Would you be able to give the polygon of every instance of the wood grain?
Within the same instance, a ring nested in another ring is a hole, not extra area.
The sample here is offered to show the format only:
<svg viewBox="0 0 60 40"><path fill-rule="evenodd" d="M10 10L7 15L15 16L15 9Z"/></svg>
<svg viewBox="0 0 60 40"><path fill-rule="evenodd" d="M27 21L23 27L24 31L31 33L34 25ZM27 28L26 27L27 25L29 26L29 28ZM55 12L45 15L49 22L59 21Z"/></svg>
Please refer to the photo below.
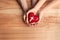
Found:
<svg viewBox="0 0 60 40"><path fill-rule="evenodd" d="M30 27L25 24L22 20L22 18L23 12L21 8L18 4L16 0L0 0L0 40L60 40L59 36L60 38L60 13L57 13L59 11L56 11L56 13L51 13L46 13L47 12L47 10L43 11L43 13L45 13L42 19L42 20L38 25ZM60 8L59 4L55 7L52 8L59 9ZM48 12L50 11L49 9Z"/></svg>

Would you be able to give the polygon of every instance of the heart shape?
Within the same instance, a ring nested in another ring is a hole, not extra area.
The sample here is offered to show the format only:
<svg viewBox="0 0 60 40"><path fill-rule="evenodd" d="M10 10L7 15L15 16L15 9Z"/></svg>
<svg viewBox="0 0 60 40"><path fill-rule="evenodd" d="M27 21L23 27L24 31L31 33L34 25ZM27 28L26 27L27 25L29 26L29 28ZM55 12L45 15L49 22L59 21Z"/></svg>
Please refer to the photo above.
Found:
<svg viewBox="0 0 60 40"><path fill-rule="evenodd" d="M38 22L39 18L36 14L35 16L33 12L30 12L28 15L28 19L29 23L34 23Z"/></svg>

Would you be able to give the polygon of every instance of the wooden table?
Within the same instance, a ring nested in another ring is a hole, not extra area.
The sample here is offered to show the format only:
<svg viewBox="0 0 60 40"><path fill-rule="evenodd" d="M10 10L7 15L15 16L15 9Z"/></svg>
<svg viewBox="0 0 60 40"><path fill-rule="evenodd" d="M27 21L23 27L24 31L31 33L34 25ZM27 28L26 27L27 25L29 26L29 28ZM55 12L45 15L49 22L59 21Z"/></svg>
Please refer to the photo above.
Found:
<svg viewBox="0 0 60 40"><path fill-rule="evenodd" d="M30 27L23 22L22 17L23 13L22 12L24 11L22 11L20 6L18 4L16 0L0 0L0 40L60 40L59 36L60 38L60 11L59 13L60 10L57 9L60 9L60 5L59 7L60 4L56 5L53 7L52 8L53 9L52 12L55 8L55 11L52 13L50 13L48 12L52 10L50 9L49 11L48 8L46 8L48 9L43 11L44 15L41 22L36 26ZM46 13L47 11L48 13ZM57 1L58 0L56 0L56 1Z"/></svg>

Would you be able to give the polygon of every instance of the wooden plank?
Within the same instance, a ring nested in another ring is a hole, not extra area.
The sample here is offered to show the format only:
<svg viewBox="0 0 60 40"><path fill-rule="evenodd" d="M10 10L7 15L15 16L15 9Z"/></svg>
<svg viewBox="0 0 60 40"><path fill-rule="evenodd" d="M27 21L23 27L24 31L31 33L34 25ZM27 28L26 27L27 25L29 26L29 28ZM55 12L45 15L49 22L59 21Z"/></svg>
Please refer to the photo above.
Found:
<svg viewBox="0 0 60 40"><path fill-rule="evenodd" d="M59 33L60 33L59 29L60 31L60 15L59 17L60 13L49 13L49 14L45 12L47 12L47 10L44 10L43 13L45 13L47 14L45 14L44 15L41 22L36 26L32 27L28 27L22 20L22 12L23 12L18 4L16 0L0 0L0 40L58 40L56 39L60 40L59 36L60 37ZM58 9L60 8L59 6L58 8L59 5L56 6L58 7L53 7L53 8ZM48 12L50 11L49 9ZM57 12L57 11L56 10L56 12Z"/></svg>

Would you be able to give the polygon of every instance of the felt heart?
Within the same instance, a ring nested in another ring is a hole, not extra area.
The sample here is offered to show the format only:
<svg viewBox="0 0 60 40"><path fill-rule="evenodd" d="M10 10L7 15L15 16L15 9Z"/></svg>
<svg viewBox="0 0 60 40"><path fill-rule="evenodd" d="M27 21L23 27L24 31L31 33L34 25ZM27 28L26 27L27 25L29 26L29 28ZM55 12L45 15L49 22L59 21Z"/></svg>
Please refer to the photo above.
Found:
<svg viewBox="0 0 60 40"><path fill-rule="evenodd" d="M31 23L38 22L39 18L36 14L35 16L33 12L30 12L28 15L28 19L29 23Z"/></svg>

